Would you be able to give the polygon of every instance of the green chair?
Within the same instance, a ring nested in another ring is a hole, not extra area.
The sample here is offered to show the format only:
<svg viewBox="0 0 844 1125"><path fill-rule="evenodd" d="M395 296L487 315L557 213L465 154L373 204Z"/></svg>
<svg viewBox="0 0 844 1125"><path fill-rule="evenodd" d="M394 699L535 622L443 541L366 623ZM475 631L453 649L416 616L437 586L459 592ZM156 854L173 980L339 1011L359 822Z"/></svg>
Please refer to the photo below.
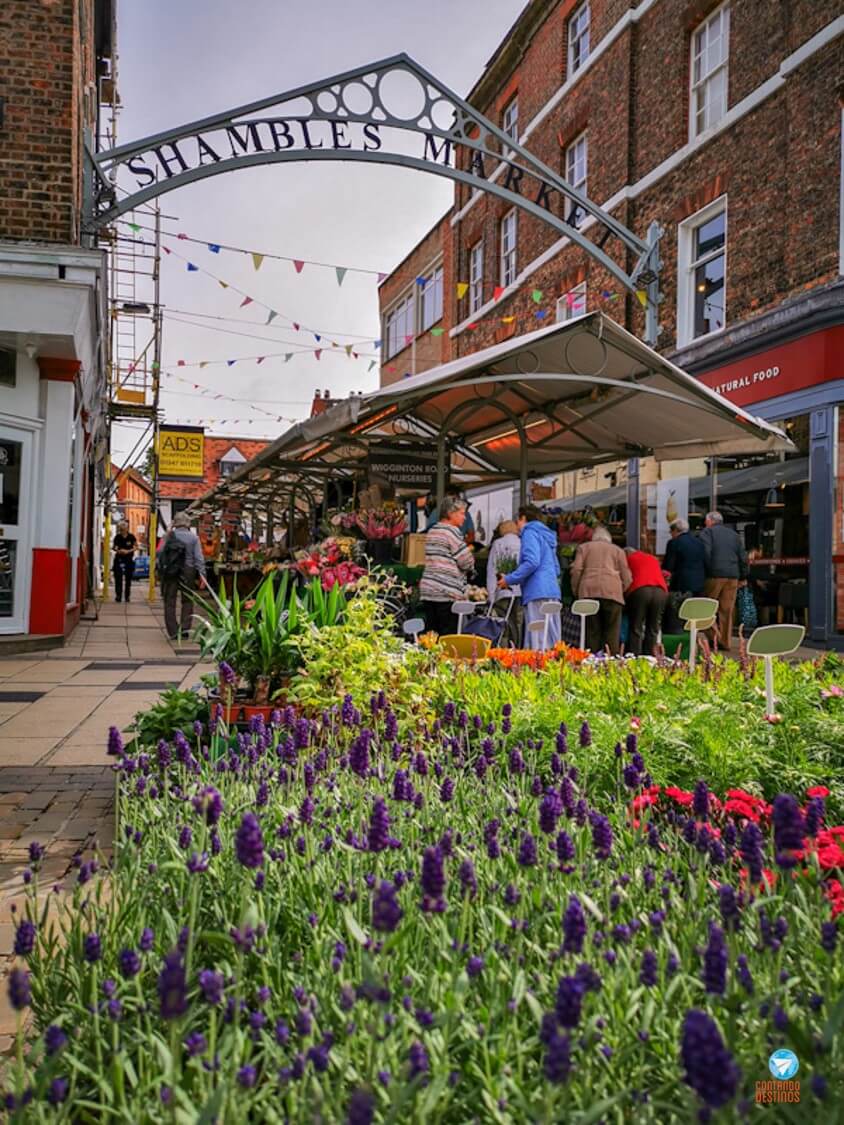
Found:
<svg viewBox="0 0 844 1125"><path fill-rule="evenodd" d="M697 635L700 630L710 628L714 623L718 610L718 603L716 599L701 597L691 597L684 600L679 609L678 616L686 623L685 628L690 633L689 644L689 670L694 672L696 659Z"/></svg>
<svg viewBox="0 0 844 1125"><path fill-rule="evenodd" d="M763 659L765 664L765 678L767 715L774 714L775 703L773 675L773 657L790 655L800 646L805 635L805 627L797 624L776 624L759 627L752 633L747 646L748 655Z"/></svg>

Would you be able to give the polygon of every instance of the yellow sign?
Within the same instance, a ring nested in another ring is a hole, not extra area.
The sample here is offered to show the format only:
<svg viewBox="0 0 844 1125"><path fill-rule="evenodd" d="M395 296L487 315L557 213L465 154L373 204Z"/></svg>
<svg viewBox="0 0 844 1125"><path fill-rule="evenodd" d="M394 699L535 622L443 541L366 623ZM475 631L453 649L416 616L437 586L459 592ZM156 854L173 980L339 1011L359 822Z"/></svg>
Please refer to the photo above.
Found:
<svg viewBox="0 0 844 1125"><path fill-rule="evenodd" d="M204 478L204 429L197 427L162 427L159 436L159 474L162 478L195 480Z"/></svg>

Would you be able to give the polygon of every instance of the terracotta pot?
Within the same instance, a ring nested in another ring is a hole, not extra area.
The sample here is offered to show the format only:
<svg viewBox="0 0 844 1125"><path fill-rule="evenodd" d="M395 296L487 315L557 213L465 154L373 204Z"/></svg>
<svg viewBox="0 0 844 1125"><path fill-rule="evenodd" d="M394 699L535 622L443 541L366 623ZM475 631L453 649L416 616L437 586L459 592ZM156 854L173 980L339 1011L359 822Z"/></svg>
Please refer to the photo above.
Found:
<svg viewBox="0 0 844 1125"><path fill-rule="evenodd" d="M263 706L267 704L269 699L270 680L270 676L258 676L256 680L254 696L254 701L256 705Z"/></svg>

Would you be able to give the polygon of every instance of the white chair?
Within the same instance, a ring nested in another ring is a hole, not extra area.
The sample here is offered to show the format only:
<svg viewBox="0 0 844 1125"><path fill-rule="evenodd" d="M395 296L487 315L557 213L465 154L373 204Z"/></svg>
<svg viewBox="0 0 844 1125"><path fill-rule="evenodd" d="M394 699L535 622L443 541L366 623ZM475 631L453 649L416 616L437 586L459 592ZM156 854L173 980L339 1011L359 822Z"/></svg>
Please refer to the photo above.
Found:
<svg viewBox="0 0 844 1125"><path fill-rule="evenodd" d="M549 600L544 602L540 606L540 611L543 615L544 619L543 628L543 651L548 649L550 622L551 617L555 614L559 615L562 608L562 603L557 600Z"/></svg>
<svg viewBox="0 0 844 1125"><path fill-rule="evenodd" d="M458 618L458 634L462 634L463 621L465 617L470 616L475 612L476 602L459 600L452 603L451 610Z"/></svg>
<svg viewBox="0 0 844 1125"><path fill-rule="evenodd" d="M581 650L585 650L586 646L586 619L598 613L601 605L597 599L577 599L572 604L571 609L573 614L580 617L580 646Z"/></svg>
<svg viewBox="0 0 844 1125"><path fill-rule="evenodd" d="M719 604L716 599L701 597L691 597L684 600L679 609L678 617L686 623L685 628L690 632L689 663L689 670L694 672L696 661L697 635L699 631L711 628L717 617Z"/></svg>
<svg viewBox="0 0 844 1125"><path fill-rule="evenodd" d="M425 627L425 621L421 618L412 618L404 622L402 626L403 632L406 636L412 636L413 642L418 644L418 638L420 633L424 631Z"/></svg>
<svg viewBox="0 0 844 1125"><path fill-rule="evenodd" d="M748 642L747 651L750 656L762 658L765 664L766 714L773 715L775 711L773 668L773 660L775 656L786 656L791 654L801 645L806 631L804 626L796 624L776 624L759 627L753 632Z"/></svg>

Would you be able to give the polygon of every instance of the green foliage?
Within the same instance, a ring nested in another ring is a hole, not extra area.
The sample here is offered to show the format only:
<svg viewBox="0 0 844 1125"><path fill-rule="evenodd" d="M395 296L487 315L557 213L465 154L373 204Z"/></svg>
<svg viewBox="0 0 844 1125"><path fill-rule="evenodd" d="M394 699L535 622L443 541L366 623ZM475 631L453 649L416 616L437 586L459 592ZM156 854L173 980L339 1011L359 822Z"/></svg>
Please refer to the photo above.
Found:
<svg viewBox="0 0 844 1125"><path fill-rule="evenodd" d="M176 730L186 731L191 729L195 720L207 718L207 704L196 691L183 691L173 687L164 691L157 702L146 710L137 713L129 729L136 733L138 743L150 746L156 744L159 739L171 739Z"/></svg>

